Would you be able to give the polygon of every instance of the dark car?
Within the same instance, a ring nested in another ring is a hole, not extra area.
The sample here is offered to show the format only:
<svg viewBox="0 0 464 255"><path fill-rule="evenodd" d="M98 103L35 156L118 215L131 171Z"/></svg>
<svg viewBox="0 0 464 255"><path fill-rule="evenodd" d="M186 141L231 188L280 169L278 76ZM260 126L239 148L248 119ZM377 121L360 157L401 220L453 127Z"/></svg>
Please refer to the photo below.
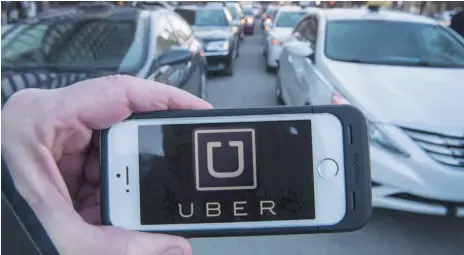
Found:
<svg viewBox="0 0 464 255"><path fill-rule="evenodd" d="M197 6L194 5L190 6L183 6L176 8L175 12L181 16L191 25L195 32L195 35L202 41L207 61L207 71L222 71L227 75L232 75L233 73L235 60L239 55L240 37L240 32L234 24L231 16L227 9L221 5L215 5Z"/></svg>
<svg viewBox="0 0 464 255"><path fill-rule="evenodd" d="M102 4L87 4L83 6L70 7L65 10L25 21L14 25L2 34L1 78L2 82L2 103L17 90L25 88L44 88L49 89L67 86L82 80L113 74L125 74L158 81L178 87L202 98L206 98L206 60L203 54L201 42L195 38L193 31L189 24L174 12L163 7L147 10L139 8L114 6Z"/></svg>
<svg viewBox="0 0 464 255"><path fill-rule="evenodd" d="M245 21L244 30L245 34L252 34L254 33L255 21L255 16L253 13L253 6L251 5L247 5L243 7L243 12L245 16Z"/></svg>

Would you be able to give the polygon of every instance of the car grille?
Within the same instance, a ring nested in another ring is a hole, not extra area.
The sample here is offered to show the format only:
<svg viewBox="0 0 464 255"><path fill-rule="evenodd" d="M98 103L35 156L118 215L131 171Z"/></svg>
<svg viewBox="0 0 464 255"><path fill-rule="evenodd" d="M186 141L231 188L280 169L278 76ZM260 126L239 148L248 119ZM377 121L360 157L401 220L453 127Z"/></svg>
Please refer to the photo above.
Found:
<svg viewBox="0 0 464 255"><path fill-rule="evenodd" d="M456 167L464 168L464 135L460 137L428 132L424 131L403 128L408 135L424 150L429 154L431 158L443 164Z"/></svg>
<svg viewBox="0 0 464 255"><path fill-rule="evenodd" d="M206 44L207 44L214 41L218 41L221 39L209 38L205 38L201 39L202 43L206 46Z"/></svg>

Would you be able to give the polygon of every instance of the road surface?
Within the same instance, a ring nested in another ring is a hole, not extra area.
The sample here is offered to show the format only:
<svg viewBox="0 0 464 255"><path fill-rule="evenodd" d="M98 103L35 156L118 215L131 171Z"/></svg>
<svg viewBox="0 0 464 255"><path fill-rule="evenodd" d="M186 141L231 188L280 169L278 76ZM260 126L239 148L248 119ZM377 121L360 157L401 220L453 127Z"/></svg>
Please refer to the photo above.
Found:
<svg viewBox="0 0 464 255"><path fill-rule="evenodd" d="M374 213L367 226L358 232L351 233L287 236L191 239L194 255L316 255L371 255L416 255L420 254L429 255L453 255L464 254L464 219L456 219L421 215L377 209ZM216 108L237 108L276 105L274 94L275 88L275 79L274 75L266 73L264 60L262 56L261 39L262 34L258 32L251 36L247 36L242 45L239 59L236 63L235 72L232 77L218 76L210 77L208 86L209 100Z"/></svg>

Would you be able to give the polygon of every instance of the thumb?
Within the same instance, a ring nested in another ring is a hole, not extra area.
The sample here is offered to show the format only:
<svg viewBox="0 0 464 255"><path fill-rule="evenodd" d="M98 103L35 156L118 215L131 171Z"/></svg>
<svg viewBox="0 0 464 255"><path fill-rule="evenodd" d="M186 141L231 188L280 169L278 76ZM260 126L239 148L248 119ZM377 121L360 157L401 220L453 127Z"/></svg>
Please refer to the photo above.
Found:
<svg viewBox="0 0 464 255"><path fill-rule="evenodd" d="M117 227L101 227L104 233L104 239L109 240L106 244L111 246L114 244L113 248L118 249L110 254L144 255L192 255L192 249L188 240L184 238L176 236L161 234L137 232L133 231L127 231ZM107 248L105 252L109 252Z"/></svg>

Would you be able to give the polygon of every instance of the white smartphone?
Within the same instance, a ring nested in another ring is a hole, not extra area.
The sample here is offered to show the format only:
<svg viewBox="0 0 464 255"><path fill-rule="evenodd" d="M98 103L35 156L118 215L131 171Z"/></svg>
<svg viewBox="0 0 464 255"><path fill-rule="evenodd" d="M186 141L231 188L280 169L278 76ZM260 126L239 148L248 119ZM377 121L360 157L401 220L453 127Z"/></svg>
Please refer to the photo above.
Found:
<svg viewBox="0 0 464 255"><path fill-rule="evenodd" d="M104 179L104 194L105 206L103 218L109 224L132 230L156 232L187 233L209 233L215 235L232 231L269 233L277 229L319 229L324 226L335 226L343 220L347 213L347 188L344 141L345 130L340 119L332 113L297 113L261 114L254 108L251 114L229 110L229 114L215 115L211 112L202 116L193 116L187 113L174 116L167 114L152 118L133 118L110 127L105 134ZM222 112L228 110L212 110Z"/></svg>

